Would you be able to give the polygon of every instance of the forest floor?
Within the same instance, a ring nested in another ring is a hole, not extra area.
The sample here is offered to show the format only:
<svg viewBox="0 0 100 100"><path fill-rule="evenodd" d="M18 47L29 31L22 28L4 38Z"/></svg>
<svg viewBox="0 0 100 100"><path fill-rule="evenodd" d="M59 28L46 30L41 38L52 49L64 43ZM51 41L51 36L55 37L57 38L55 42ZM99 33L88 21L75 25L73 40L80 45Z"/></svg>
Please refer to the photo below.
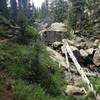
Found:
<svg viewBox="0 0 100 100"><path fill-rule="evenodd" d="M10 83L11 79L7 73L3 71L0 71L0 100L13 100L13 96L11 84Z"/></svg>

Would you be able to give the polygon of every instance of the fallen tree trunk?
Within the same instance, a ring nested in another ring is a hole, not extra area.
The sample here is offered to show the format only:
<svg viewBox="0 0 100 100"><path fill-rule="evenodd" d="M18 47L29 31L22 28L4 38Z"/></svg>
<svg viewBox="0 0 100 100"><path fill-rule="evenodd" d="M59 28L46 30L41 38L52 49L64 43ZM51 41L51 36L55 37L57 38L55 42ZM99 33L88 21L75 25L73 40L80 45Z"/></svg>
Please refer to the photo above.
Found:
<svg viewBox="0 0 100 100"><path fill-rule="evenodd" d="M74 55L72 51L71 50L70 46L68 45L67 40L64 39L63 41L65 49L65 51L66 49L68 53L75 65L78 71L82 78L87 84L89 89L95 92L93 86L87 77L84 71L81 67Z"/></svg>

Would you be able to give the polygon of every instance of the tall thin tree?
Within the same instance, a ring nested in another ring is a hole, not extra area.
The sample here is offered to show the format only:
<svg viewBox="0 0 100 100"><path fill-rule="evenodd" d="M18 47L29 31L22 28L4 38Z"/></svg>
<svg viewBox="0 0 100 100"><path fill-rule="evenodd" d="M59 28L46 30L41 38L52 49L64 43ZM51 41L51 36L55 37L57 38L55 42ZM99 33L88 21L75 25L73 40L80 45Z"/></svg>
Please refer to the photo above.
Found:
<svg viewBox="0 0 100 100"><path fill-rule="evenodd" d="M17 13L17 4L16 0L10 0L11 8L11 18L15 21L16 21Z"/></svg>
<svg viewBox="0 0 100 100"><path fill-rule="evenodd" d="M0 15L5 16L3 17L8 17L9 15L8 9L7 6L7 0L0 0Z"/></svg>

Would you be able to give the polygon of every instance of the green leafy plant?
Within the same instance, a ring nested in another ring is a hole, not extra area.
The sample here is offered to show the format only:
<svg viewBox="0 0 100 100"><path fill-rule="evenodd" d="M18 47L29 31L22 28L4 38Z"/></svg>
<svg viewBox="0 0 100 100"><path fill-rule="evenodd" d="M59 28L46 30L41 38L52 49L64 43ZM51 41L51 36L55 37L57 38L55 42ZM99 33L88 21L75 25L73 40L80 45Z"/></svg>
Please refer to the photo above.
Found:
<svg viewBox="0 0 100 100"><path fill-rule="evenodd" d="M27 84L23 81L21 80L17 80L19 81L16 81L14 88L14 92L15 100L49 100L49 96L46 95L44 91L40 86L41 85L31 85Z"/></svg>
<svg viewBox="0 0 100 100"><path fill-rule="evenodd" d="M40 39L40 35L36 29L31 26L27 26L23 28L19 31L19 32L17 40L19 43L26 44L33 44L35 42L40 41L41 37Z"/></svg>

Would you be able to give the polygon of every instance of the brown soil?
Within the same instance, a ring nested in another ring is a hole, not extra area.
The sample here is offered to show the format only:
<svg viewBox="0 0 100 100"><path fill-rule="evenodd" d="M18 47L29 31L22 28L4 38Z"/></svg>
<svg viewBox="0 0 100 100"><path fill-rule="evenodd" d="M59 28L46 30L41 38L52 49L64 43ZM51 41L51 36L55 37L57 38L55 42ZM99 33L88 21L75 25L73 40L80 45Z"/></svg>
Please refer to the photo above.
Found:
<svg viewBox="0 0 100 100"><path fill-rule="evenodd" d="M0 100L13 100L13 96L11 83L11 79L7 73L3 71L0 71Z"/></svg>

